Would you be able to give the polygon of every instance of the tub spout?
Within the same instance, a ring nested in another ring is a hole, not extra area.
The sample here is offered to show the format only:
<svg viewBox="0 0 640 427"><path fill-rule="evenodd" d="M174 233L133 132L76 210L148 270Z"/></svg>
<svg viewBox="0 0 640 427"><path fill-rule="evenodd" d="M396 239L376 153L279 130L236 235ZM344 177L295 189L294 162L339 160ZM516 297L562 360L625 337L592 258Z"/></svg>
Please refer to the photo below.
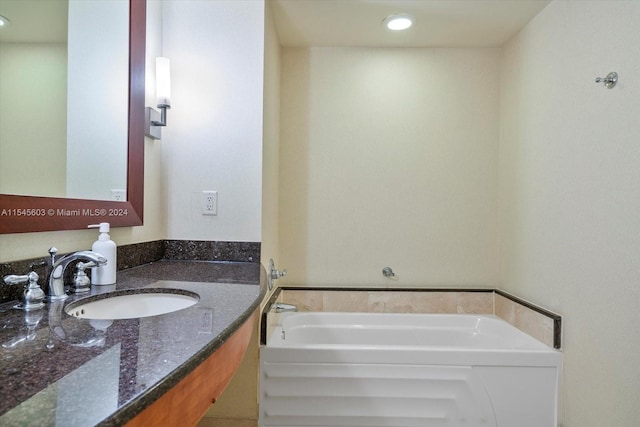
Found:
<svg viewBox="0 0 640 427"><path fill-rule="evenodd" d="M274 309L276 313L291 312L297 312L298 310L297 306L293 305L294 304L280 303L276 303L273 305L273 309Z"/></svg>

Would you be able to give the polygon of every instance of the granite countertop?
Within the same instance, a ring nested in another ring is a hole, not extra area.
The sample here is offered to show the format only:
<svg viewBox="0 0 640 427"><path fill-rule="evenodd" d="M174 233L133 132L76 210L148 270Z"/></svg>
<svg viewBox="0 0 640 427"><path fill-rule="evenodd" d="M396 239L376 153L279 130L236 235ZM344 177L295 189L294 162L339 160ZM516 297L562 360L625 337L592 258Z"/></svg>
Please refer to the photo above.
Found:
<svg viewBox="0 0 640 427"><path fill-rule="evenodd" d="M47 303L44 309L27 312L13 308L14 303L0 304L0 426L20 425L62 426L123 425L170 389L218 349L255 311L266 291L264 270L259 263L233 262L160 261L118 272L117 285L103 289L172 288L196 292L201 298L194 306L173 313L137 319L95 321L75 318L64 313L64 306L81 297L72 296L63 302Z"/></svg>

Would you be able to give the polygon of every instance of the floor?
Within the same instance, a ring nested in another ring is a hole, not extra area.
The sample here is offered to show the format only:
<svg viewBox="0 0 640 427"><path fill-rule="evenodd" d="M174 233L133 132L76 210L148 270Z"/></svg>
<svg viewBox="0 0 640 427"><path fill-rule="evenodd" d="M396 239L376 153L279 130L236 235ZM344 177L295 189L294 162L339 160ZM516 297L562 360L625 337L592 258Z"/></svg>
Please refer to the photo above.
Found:
<svg viewBox="0 0 640 427"><path fill-rule="evenodd" d="M205 417L198 423L197 427L257 427L257 420L247 419L229 419L215 418Z"/></svg>

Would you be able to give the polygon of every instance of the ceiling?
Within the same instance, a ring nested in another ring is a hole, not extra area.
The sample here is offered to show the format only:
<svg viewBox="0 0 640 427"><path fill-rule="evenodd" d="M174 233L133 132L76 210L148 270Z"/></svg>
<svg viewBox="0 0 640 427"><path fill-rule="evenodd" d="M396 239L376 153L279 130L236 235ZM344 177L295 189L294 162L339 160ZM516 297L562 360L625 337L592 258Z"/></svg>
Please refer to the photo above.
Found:
<svg viewBox="0 0 640 427"><path fill-rule="evenodd" d="M271 0L271 5L280 42L284 46L351 46L374 47L499 47L516 34L552 0ZM403 32L392 32L381 25L383 19L393 13L410 13L416 18L412 28Z"/></svg>
<svg viewBox="0 0 640 427"><path fill-rule="evenodd" d="M26 0L0 0L0 14L8 18L12 23L0 30L0 42L12 43L25 42L65 42L67 38L67 22L68 0L24 1Z"/></svg>
<svg viewBox="0 0 640 427"><path fill-rule="evenodd" d="M495 47L500 46L514 35L552 0L270 0L280 41L283 46L358 46L381 47ZM0 1L0 14L9 17L13 23L0 33L0 42L65 41L66 37L67 0L27 1ZM415 18L415 26L404 32L392 32L382 27L382 20L392 13L411 13Z"/></svg>

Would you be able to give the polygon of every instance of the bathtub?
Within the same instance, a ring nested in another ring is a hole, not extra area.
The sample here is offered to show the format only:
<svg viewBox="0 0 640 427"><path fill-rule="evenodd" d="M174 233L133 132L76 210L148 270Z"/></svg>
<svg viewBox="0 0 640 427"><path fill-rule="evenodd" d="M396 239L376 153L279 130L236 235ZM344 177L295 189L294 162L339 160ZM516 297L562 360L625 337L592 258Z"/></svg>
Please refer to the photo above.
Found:
<svg viewBox="0 0 640 427"><path fill-rule="evenodd" d="M259 426L382 426L557 427L559 377L561 369L561 353L545 345L495 316L475 315L359 313L313 313L283 313L265 345L260 347L260 405Z"/></svg>

